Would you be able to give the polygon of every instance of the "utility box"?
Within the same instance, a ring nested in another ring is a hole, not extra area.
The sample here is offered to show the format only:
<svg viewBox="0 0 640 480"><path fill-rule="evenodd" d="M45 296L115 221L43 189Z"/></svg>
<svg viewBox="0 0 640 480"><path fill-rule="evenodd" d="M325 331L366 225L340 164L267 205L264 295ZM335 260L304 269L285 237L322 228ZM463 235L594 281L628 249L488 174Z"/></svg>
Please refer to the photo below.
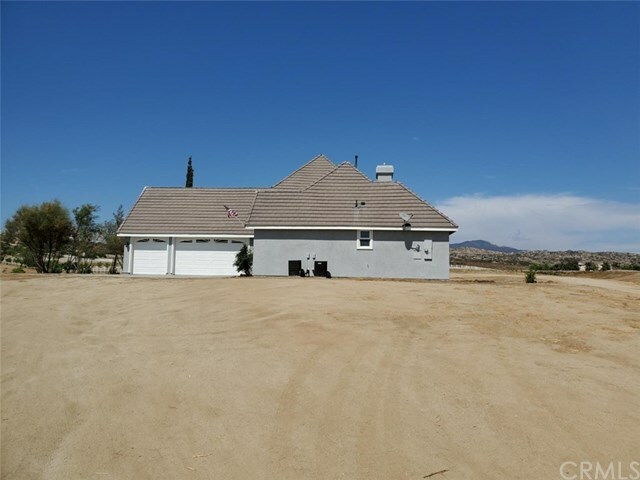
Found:
<svg viewBox="0 0 640 480"><path fill-rule="evenodd" d="M291 276L299 276L302 269L302 261L300 260L289 260L288 263L288 275Z"/></svg>
<svg viewBox="0 0 640 480"><path fill-rule="evenodd" d="M313 272L314 276L321 277L325 277L327 276L328 266L328 262L326 261L315 261L314 264L314 268Z"/></svg>
<svg viewBox="0 0 640 480"><path fill-rule="evenodd" d="M424 259L427 260L432 260L433 258L432 250L433 248L433 240L427 239L429 240L424 240L423 247Z"/></svg>

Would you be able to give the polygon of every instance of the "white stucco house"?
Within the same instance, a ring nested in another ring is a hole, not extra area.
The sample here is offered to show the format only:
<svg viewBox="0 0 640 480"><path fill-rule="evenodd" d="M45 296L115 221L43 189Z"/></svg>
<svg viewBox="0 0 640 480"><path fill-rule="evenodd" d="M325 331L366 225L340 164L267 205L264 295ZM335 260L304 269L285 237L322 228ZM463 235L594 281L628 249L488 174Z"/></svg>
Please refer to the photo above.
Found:
<svg viewBox="0 0 640 480"><path fill-rule="evenodd" d="M237 251L245 244L252 245L254 256L253 275L297 275L301 273L319 276L444 279L449 277L449 236L457 230L457 225L402 184L393 179L394 169L389 165L377 166L375 180L371 180L349 163L335 164L321 154L270 188L199 188L145 187L119 231L126 240L123 271L130 274L231 276L237 275L233 263Z"/></svg>

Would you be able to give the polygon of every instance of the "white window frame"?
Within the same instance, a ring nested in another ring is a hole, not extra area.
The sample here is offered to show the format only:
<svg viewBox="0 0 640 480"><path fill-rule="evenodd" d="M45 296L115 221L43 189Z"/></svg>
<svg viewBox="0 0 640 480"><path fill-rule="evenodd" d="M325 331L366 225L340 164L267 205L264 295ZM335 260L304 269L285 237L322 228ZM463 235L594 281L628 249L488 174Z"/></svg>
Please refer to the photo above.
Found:
<svg viewBox="0 0 640 480"><path fill-rule="evenodd" d="M371 230L357 230L357 234L356 245L358 250L372 250L373 248L373 231ZM361 234L364 232L368 232L370 237L366 238L362 238ZM363 241L361 240L369 240L369 245L367 246L363 246L361 242Z"/></svg>

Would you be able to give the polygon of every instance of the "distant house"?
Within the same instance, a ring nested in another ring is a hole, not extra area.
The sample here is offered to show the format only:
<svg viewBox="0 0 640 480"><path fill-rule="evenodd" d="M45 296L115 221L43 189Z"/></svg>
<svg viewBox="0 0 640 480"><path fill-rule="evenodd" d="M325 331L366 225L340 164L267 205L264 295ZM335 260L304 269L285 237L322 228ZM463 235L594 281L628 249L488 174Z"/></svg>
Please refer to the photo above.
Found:
<svg viewBox="0 0 640 480"><path fill-rule="evenodd" d="M232 262L243 244L253 245L255 275L297 275L301 273L318 276L444 279L449 277L449 236L458 229L453 222L400 183L393 180L393 166L378 165L374 182L349 163L336 165L320 154L271 188L258 189L196 188L145 188L119 231L120 236L126 237L124 272L136 274L214 275L237 275Z"/></svg>

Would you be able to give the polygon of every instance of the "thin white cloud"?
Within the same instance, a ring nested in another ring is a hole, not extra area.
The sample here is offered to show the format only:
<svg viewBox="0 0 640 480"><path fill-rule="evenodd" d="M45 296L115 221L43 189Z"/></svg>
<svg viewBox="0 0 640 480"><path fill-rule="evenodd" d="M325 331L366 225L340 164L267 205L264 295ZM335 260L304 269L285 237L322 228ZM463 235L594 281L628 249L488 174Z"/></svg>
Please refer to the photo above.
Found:
<svg viewBox="0 0 640 480"><path fill-rule="evenodd" d="M640 252L640 204L615 202L567 194L528 194L509 196L494 196L478 195L454 197L439 203L437 207L461 226L451 241L455 243L467 240L482 239L493 243L522 249L614 251Z"/></svg>

